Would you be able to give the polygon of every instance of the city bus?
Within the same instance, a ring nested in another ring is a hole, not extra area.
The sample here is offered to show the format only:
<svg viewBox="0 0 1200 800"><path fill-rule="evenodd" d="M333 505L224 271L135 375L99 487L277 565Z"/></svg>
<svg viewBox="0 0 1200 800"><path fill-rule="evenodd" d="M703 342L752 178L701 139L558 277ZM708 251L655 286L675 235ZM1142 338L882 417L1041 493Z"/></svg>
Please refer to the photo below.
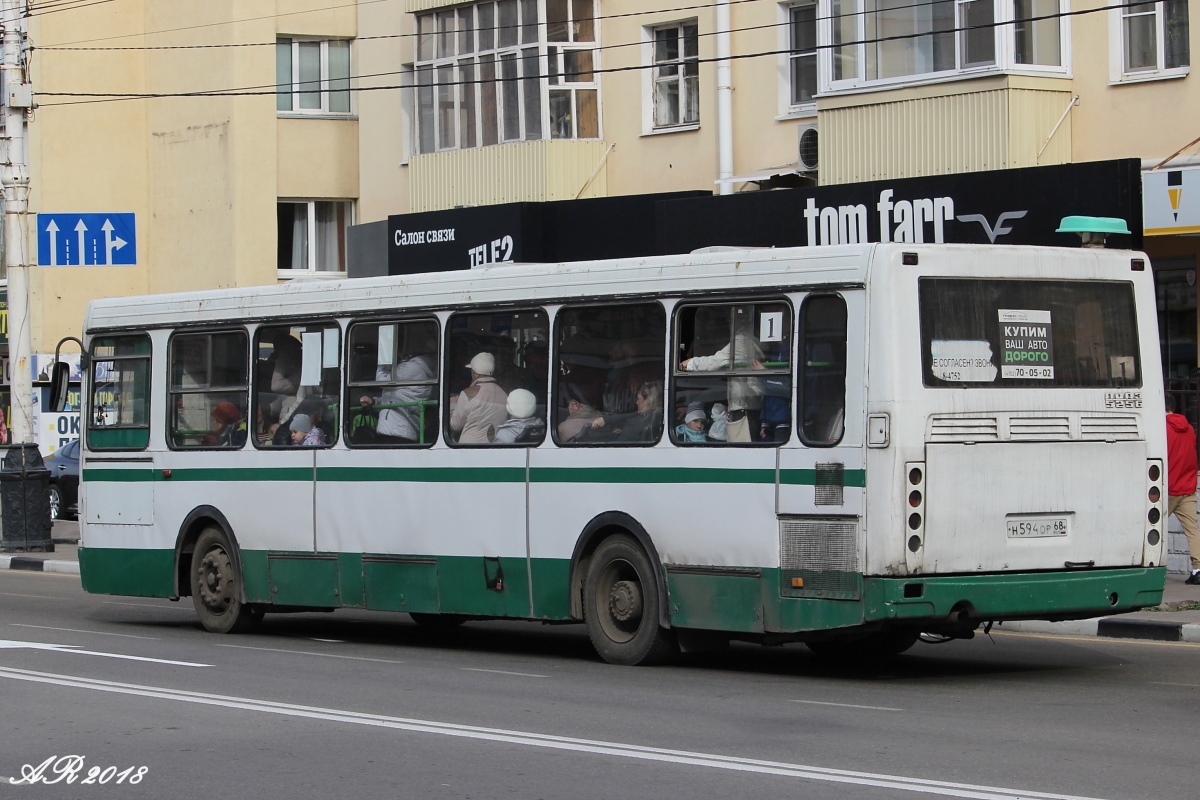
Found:
<svg viewBox="0 0 1200 800"><path fill-rule="evenodd" d="M693 254L557 264L507 264L459 271L97 300L87 310L79 556L83 588L92 593L191 600L202 627L219 634L247 630L272 613L352 608L401 612L423 627L502 619L583 624L600 658L623 665L663 663L681 649L738 641L805 644L818 653L863 659L899 654L920 640L970 638L979 628L1010 620L1067 620L1127 612L1161 603L1165 579L1165 433L1153 280L1145 254L1108 249L894 243L781 249L711 249Z"/></svg>

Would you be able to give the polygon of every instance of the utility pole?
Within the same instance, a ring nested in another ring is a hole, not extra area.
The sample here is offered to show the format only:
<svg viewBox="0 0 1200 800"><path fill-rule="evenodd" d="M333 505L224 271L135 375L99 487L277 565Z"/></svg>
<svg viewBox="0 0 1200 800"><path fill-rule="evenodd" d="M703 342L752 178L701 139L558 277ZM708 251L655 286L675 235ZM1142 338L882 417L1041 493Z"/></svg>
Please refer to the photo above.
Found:
<svg viewBox="0 0 1200 800"><path fill-rule="evenodd" d="M10 444L33 443L30 303L29 292L29 265L27 261L25 227L29 190L26 138L27 117L32 104L32 88L25 76L23 47L25 36L23 21L26 0L3 0L1 22L3 26L2 59L4 99L3 163L0 167L0 183L3 187L5 260L8 284L8 320L11 385Z"/></svg>

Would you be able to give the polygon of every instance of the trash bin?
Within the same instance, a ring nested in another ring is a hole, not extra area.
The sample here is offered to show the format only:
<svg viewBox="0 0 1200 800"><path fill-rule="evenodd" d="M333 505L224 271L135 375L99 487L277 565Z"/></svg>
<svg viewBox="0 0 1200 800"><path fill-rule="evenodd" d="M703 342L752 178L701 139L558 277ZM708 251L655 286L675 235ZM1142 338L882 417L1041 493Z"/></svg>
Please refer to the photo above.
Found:
<svg viewBox="0 0 1200 800"><path fill-rule="evenodd" d="M11 552L52 552L54 548L51 532L52 525L48 495L48 482L50 471L45 466L37 444L23 443L10 446L0 466L0 501L3 523L0 551Z"/></svg>

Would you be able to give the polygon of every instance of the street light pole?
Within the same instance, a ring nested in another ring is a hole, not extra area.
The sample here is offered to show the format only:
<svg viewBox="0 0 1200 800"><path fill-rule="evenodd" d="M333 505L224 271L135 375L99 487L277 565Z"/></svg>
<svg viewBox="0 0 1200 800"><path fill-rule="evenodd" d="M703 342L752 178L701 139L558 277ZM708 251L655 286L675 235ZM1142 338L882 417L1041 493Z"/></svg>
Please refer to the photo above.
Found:
<svg viewBox="0 0 1200 800"><path fill-rule="evenodd" d="M25 250L25 224L29 192L29 176L26 152L27 115L32 103L32 91L24 73L22 17L26 0L3 0L1 22L3 26L3 86L7 95L3 100L4 123L3 140L5 152L0 174L5 208L4 233L5 257L8 285L8 308L11 385L10 443L33 443L30 299L29 294L29 270Z"/></svg>

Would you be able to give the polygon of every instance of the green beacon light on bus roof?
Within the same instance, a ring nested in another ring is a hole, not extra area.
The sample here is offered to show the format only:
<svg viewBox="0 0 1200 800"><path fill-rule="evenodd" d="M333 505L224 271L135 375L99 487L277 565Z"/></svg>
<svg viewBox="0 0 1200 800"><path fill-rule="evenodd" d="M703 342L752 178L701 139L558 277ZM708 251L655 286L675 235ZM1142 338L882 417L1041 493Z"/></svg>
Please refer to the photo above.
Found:
<svg viewBox="0 0 1200 800"><path fill-rule="evenodd" d="M1125 220L1118 218L1083 216L1068 216L1063 218L1056 232L1065 233L1075 233L1080 235L1083 247L1104 247L1106 236L1114 234L1131 234Z"/></svg>

